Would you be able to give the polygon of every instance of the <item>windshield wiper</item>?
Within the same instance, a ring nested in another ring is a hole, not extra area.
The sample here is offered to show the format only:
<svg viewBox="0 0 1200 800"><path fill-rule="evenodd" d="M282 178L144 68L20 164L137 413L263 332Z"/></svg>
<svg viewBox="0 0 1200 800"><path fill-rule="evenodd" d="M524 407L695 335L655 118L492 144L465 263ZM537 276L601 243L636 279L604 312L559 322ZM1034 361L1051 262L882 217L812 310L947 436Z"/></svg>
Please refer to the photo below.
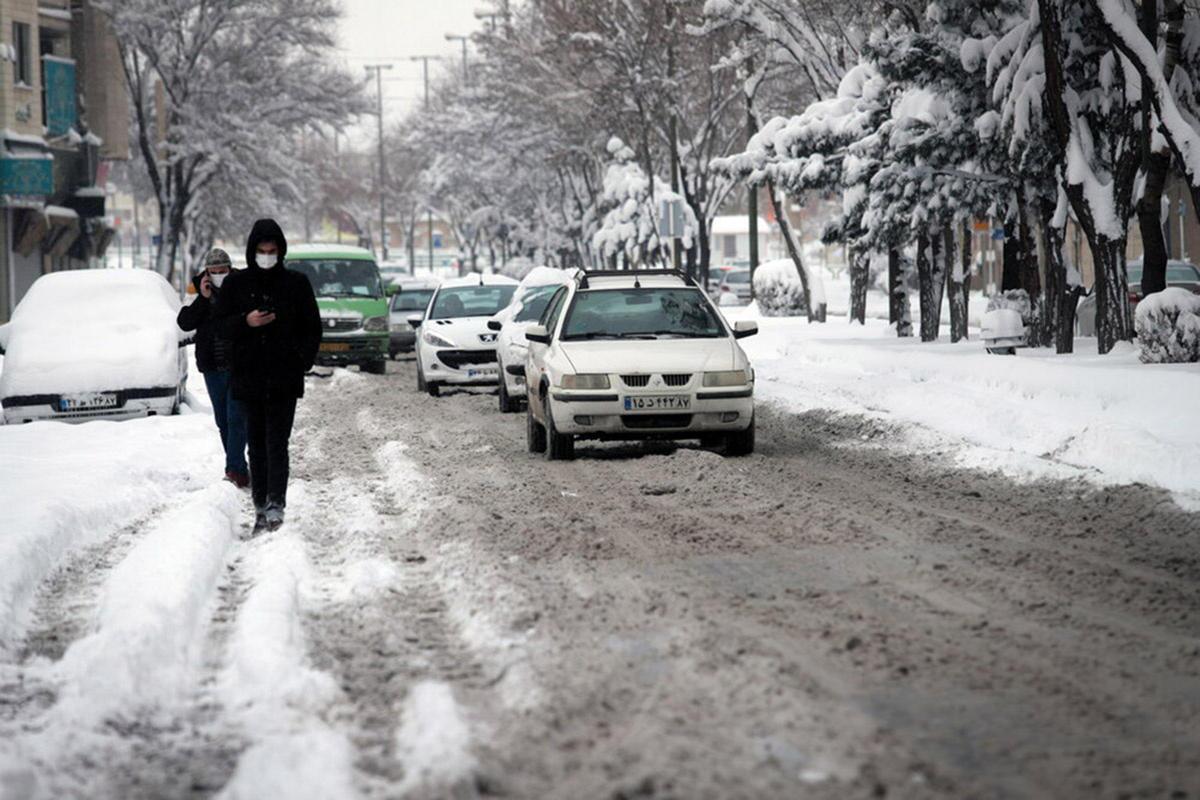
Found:
<svg viewBox="0 0 1200 800"><path fill-rule="evenodd" d="M604 332L589 332L583 333L565 335L561 337L563 341L603 339L618 339L623 338L622 335Z"/></svg>
<svg viewBox="0 0 1200 800"><path fill-rule="evenodd" d="M661 337L696 338L715 338L718 334L707 332L689 331L667 330L658 330L648 334L656 338Z"/></svg>

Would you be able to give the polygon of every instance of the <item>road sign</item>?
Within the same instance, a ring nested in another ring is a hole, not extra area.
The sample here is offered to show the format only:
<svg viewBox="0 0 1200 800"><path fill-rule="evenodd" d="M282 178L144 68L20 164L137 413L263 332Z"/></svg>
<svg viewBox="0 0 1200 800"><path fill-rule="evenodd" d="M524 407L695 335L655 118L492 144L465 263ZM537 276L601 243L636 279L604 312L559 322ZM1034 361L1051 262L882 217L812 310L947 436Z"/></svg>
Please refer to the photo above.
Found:
<svg viewBox="0 0 1200 800"><path fill-rule="evenodd" d="M991 234L991 239L997 241L1003 241L1005 238L1005 233L1003 227L997 227L992 229Z"/></svg>
<svg viewBox="0 0 1200 800"><path fill-rule="evenodd" d="M660 206L659 236L665 238L675 238L682 237L685 232L685 222L682 200L662 200Z"/></svg>

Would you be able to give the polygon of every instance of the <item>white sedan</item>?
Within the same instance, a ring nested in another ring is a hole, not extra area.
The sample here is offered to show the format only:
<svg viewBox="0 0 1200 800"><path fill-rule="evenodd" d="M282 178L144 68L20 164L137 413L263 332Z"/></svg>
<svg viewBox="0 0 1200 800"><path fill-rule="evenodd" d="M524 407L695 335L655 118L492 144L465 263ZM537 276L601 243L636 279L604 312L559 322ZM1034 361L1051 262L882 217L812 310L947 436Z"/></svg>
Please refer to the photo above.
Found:
<svg viewBox="0 0 1200 800"><path fill-rule="evenodd" d="M529 452L544 452L550 460L573 458L575 439L700 439L703 444L724 444L726 455L746 455L755 449L754 372L737 339L757 333L757 322L739 320L731 329L706 295L683 275L672 271L608 271L584 273L555 294L541 323L525 331L530 347L525 369L528 389L527 438Z"/></svg>
<svg viewBox="0 0 1200 800"><path fill-rule="evenodd" d="M495 385L499 380L496 351L497 334L488 328L488 320L509 304L518 284L517 280L501 275L475 275L442 282L433 295L425 314L412 315L407 320L417 330L416 351L418 367L418 390L437 398L443 385Z"/></svg>
<svg viewBox="0 0 1200 800"><path fill-rule="evenodd" d="M156 272L145 270L82 270L51 273L38 278L16 308L11 322L0 327L0 350L6 357L0 378L0 400L4 421L9 424L46 420L83 421L98 418L119 419L177 413L186 390L187 360L180 344L184 336L175 323L181 301L167 282Z"/></svg>
<svg viewBox="0 0 1200 800"><path fill-rule="evenodd" d="M501 413L518 412L526 395L525 382L525 363L528 351L525 331L540 320L556 290L576 277L578 271L574 269L564 270L546 267L534 267L521 281L508 307L504 309L488 324L490 329L498 333L497 350L500 378L498 398Z"/></svg>

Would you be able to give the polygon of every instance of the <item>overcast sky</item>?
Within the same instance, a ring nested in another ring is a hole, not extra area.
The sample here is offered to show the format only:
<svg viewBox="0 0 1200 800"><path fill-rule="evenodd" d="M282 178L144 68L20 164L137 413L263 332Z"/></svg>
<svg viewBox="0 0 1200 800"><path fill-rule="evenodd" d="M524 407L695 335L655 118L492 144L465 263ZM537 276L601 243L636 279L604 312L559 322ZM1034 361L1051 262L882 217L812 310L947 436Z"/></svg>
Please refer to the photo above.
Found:
<svg viewBox="0 0 1200 800"><path fill-rule="evenodd" d="M341 53L351 68L360 71L365 64L389 62L395 66L384 74L384 114L387 121L397 120L420 104L423 91L421 62L409 60L412 55L441 55L449 57L457 69L461 63L461 42L445 40L445 33L470 34L482 24L473 16L476 9L486 9L493 5L485 0L342 0L344 15L341 26ZM431 74L438 66L430 62ZM373 126L375 121L363 121Z"/></svg>

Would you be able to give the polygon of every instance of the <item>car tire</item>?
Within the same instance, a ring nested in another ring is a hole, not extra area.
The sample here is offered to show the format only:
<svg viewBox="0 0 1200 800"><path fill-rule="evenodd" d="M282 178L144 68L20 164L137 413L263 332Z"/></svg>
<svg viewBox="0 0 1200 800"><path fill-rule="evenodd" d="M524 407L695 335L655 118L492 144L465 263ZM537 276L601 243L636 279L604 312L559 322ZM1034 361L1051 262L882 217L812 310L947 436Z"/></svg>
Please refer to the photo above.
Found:
<svg viewBox="0 0 1200 800"><path fill-rule="evenodd" d="M721 446L724 442L724 437L720 434L705 434L700 437L700 446L706 448L716 448Z"/></svg>
<svg viewBox="0 0 1200 800"><path fill-rule="evenodd" d="M361 370L370 374L382 375L386 374L387 361L383 359L367 362L362 365Z"/></svg>
<svg viewBox="0 0 1200 800"><path fill-rule="evenodd" d="M432 382L426 382L426 391L430 397L436 398L440 396L440 391L441 387L440 384Z"/></svg>
<svg viewBox="0 0 1200 800"><path fill-rule="evenodd" d="M505 376L502 368L499 382L498 403L499 410L501 414L516 413L519 409L519 402L510 397L508 393Z"/></svg>
<svg viewBox="0 0 1200 800"><path fill-rule="evenodd" d="M755 421L753 417L750 424L745 430L727 434L725 440L725 455L733 457L738 457L753 454L755 447Z"/></svg>
<svg viewBox="0 0 1200 800"><path fill-rule="evenodd" d="M423 370L418 362L417 385L417 391L424 393L427 389L426 382L423 371Z"/></svg>
<svg viewBox="0 0 1200 800"><path fill-rule="evenodd" d="M996 355L1016 355L1016 347L1004 347L986 348L987 352Z"/></svg>
<svg viewBox="0 0 1200 800"><path fill-rule="evenodd" d="M573 460L575 455L574 448L574 437L569 434L562 434L556 431L549 404L548 398L543 406L546 423L545 427L546 447L545 453L548 461L566 461Z"/></svg>
<svg viewBox="0 0 1200 800"><path fill-rule="evenodd" d="M533 416L532 408L530 406L527 410L527 448L529 453L537 454L544 453L547 445L546 432L542 425Z"/></svg>

